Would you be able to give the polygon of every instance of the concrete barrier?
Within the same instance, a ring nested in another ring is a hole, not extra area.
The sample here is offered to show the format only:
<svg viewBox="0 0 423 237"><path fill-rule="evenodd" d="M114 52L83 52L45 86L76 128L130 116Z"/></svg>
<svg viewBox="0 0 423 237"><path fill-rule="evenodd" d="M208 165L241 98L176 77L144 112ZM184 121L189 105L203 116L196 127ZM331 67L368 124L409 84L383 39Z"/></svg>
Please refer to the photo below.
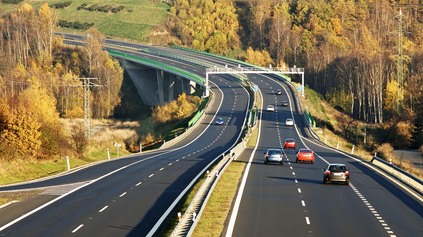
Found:
<svg viewBox="0 0 423 237"><path fill-rule="evenodd" d="M372 164L378 167L396 178L413 189L418 192L419 192L421 196L423 193L423 184L422 180L406 172L392 164L384 160L377 157L374 157L371 161Z"/></svg>

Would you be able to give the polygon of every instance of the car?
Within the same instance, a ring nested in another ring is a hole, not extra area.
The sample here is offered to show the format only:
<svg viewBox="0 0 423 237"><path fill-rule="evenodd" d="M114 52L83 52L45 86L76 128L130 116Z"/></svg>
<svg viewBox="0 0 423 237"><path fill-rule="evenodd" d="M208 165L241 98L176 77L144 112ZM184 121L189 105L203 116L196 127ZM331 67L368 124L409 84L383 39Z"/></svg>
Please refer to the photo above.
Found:
<svg viewBox="0 0 423 237"><path fill-rule="evenodd" d="M291 138L287 138L284 143L284 147L282 148L287 149L289 148L296 149L296 142L295 140Z"/></svg>
<svg viewBox="0 0 423 237"><path fill-rule="evenodd" d="M293 126L294 124L294 122L292 118L287 118L285 124L288 126Z"/></svg>
<svg viewBox="0 0 423 237"><path fill-rule="evenodd" d="M310 149L304 148L300 148L297 153L296 156L296 163L303 162L308 162L313 164L315 159L315 157L314 152Z"/></svg>
<svg viewBox="0 0 423 237"><path fill-rule="evenodd" d="M282 101L281 106L286 107L288 107L288 101Z"/></svg>
<svg viewBox="0 0 423 237"><path fill-rule="evenodd" d="M267 107L267 111L274 112L275 110L274 106L272 105L268 105Z"/></svg>
<svg viewBox="0 0 423 237"><path fill-rule="evenodd" d="M282 90L281 89L277 89L275 94L277 95L281 95L282 94Z"/></svg>
<svg viewBox="0 0 423 237"><path fill-rule="evenodd" d="M268 149L267 152L263 153L265 154L264 158L264 162L265 164L270 163L278 163L282 165L283 165L283 158L284 152L282 149L276 148L272 148L274 149Z"/></svg>
<svg viewBox="0 0 423 237"><path fill-rule="evenodd" d="M343 183L348 186L350 178L350 173L348 169L346 168L345 164L341 164L331 163L324 169L322 169L323 173L323 183L325 184L330 183L334 183L338 182Z"/></svg>
<svg viewBox="0 0 423 237"><path fill-rule="evenodd" d="M223 118L217 118L215 122L217 125L222 125L224 122Z"/></svg>

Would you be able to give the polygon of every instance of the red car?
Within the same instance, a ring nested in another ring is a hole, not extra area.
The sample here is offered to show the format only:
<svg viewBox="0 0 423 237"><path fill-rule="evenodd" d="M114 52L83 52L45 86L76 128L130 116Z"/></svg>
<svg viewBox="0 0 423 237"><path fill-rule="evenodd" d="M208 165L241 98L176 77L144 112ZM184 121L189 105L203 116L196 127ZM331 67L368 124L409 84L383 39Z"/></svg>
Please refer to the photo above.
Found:
<svg viewBox="0 0 423 237"><path fill-rule="evenodd" d="M301 162L309 162L313 164L314 162L315 156L313 151L309 149L303 148L302 148L297 152L296 159L296 163Z"/></svg>
<svg viewBox="0 0 423 237"><path fill-rule="evenodd" d="M296 142L295 140L291 138L287 138L285 141L284 145L284 149L293 148L291 149L296 149Z"/></svg>

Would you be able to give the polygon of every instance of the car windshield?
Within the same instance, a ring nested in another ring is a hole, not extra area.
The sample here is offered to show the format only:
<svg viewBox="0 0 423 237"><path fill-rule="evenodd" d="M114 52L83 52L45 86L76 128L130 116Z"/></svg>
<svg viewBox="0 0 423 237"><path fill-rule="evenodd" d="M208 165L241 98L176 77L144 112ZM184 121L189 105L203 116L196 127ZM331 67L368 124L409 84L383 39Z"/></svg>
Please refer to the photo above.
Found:
<svg viewBox="0 0 423 237"><path fill-rule="evenodd" d="M268 154L270 155L277 154L281 154L281 151L279 150L268 150Z"/></svg>
<svg viewBox="0 0 423 237"><path fill-rule="evenodd" d="M332 165L329 167L329 171L334 172L344 172L346 171L346 167L341 165Z"/></svg>
<svg viewBox="0 0 423 237"><path fill-rule="evenodd" d="M295 142L295 140L291 139L286 139L286 142L292 143L290 142Z"/></svg>
<svg viewBox="0 0 423 237"><path fill-rule="evenodd" d="M302 149L304 150L300 150L300 152L309 153L311 153L311 150Z"/></svg>

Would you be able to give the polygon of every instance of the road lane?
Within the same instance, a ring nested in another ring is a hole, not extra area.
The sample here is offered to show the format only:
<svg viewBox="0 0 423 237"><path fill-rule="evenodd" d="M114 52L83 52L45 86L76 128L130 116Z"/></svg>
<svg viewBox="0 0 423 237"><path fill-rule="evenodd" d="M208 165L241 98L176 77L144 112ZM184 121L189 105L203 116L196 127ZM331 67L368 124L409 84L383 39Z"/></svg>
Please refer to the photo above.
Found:
<svg viewBox="0 0 423 237"><path fill-rule="evenodd" d="M296 124L301 135L297 134L297 130L282 125L285 119L292 115L287 111L278 111L273 115L263 110L259 145L253 158L240 201L233 227L229 226L225 236L327 236L337 233L343 236L419 236L423 231L423 216L422 203L416 200L405 192L357 161L324 146L314 144L301 139L306 136L302 117L296 110L298 106L290 93L290 102ZM295 152L286 150L289 161L283 167L262 165L264 150L271 147L282 147L281 141L287 138L294 138L297 142L297 149L301 147L309 147L317 153L315 164L309 164L295 163ZM346 163L351 173L351 185L324 185L322 181L322 168L326 167L327 162ZM257 77L251 81L257 84L263 93L264 105L275 103L279 99L272 94L272 90L284 85L269 79ZM287 99L285 92L281 98Z"/></svg>

